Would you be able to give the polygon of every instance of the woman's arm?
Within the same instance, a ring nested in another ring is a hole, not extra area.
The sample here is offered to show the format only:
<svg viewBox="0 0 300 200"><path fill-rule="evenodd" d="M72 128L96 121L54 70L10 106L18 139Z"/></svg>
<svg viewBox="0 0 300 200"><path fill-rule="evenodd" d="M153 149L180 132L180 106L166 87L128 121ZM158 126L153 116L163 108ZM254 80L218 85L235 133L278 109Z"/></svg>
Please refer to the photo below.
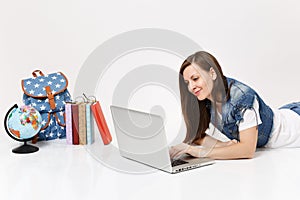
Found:
<svg viewBox="0 0 300 200"><path fill-rule="evenodd" d="M194 142L197 145L204 146L204 147L209 145L213 145L215 147L223 147L231 145L237 143L237 141L235 140L230 140L226 142L223 142L214 138L209 135L207 135L203 138L199 139Z"/></svg>
<svg viewBox="0 0 300 200"><path fill-rule="evenodd" d="M225 146L222 146L222 142L219 142L215 145L219 145L219 147L215 146L215 147L210 149L206 148L204 149L200 149L194 146L189 146L189 148L187 148L186 153L198 157L209 157L215 159L232 159L249 158L253 158L256 148L258 133L257 126L256 126L249 128L240 132L240 142ZM202 141L205 142L205 139Z"/></svg>

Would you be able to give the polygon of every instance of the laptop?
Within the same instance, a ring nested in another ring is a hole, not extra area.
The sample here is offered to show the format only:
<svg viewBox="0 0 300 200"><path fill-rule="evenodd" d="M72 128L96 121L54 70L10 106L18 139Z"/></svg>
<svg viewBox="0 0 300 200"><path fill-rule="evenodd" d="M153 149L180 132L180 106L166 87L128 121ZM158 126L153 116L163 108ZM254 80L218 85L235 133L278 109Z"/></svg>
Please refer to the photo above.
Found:
<svg viewBox="0 0 300 200"><path fill-rule="evenodd" d="M184 155L178 159L174 160L170 158L169 149L165 132L163 118L158 115L134 110L117 106L110 106L118 144L120 153L121 156L126 158L149 166L172 174L196 168L213 164L214 160L207 158L196 158L188 155Z"/></svg>

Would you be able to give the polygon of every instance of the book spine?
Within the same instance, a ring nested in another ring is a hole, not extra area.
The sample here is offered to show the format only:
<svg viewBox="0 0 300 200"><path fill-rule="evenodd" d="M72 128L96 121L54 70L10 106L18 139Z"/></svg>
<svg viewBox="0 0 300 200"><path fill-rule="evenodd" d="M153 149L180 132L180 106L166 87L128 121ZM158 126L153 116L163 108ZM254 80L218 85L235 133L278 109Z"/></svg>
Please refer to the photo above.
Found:
<svg viewBox="0 0 300 200"><path fill-rule="evenodd" d="M99 130L102 140L105 145L109 144L112 140L112 138L109 130L104 116L99 102L98 101L91 106L93 115Z"/></svg>
<svg viewBox="0 0 300 200"><path fill-rule="evenodd" d="M78 109L79 125L78 124L79 128L79 144L81 145L85 145L86 143L86 104L82 103L83 104L79 104Z"/></svg>
<svg viewBox="0 0 300 200"><path fill-rule="evenodd" d="M73 143L74 145L78 145L79 143L79 129L78 124L79 126L78 110L78 105L74 104L76 105L71 105L72 111L72 133Z"/></svg>
<svg viewBox="0 0 300 200"><path fill-rule="evenodd" d="M86 130L87 140L87 144L92 144L94 141L94 129L92 117L91 108L91 104L86 104Z"/></svg>
<svg viewBox="0 0 300 200"><path fill-rule="evenodd" d="M71 104L67 103L66 105L65 103L65 110L66 126L66 140L67 144L73 144L72 133L72 113Z"/></svg>

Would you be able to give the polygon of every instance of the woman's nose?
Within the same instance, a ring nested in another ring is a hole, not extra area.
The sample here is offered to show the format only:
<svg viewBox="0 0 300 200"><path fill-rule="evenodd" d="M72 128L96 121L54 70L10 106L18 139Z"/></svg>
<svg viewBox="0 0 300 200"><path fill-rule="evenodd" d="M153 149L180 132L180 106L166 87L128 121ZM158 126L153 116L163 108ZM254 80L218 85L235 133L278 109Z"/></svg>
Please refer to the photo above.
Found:
<svg viewBox="0 0 300 200"><path fill-rule="evenodd" d="M194 90L196 88L196 84L193 82L191 82L191 90Z"/></svg>
<svg viewBox="0 0 300 200"><path fill-rule="evenodd" d="M189 89L192 93L195 88L196 87L194 83L190 83L189 85Z"/></svg>

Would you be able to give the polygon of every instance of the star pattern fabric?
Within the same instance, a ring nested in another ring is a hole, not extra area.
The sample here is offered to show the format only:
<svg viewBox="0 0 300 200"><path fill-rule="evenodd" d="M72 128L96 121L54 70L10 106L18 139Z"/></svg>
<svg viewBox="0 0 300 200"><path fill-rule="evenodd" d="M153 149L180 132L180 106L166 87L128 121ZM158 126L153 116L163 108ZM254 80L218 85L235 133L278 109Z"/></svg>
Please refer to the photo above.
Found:
<svg viewBox="0 0 300 200"><path fill-rule="evenodd" d="M64 117L65 113L65 103L71 101L71 97L67 89L68 81L64 74L59 72L41 76L35 77L22 80L22 87L24 92L23 99L24 104L28 105L33 107L39 111L42 117L42 129L38 135L38 140L50 140L58 138L65 138L66 134L65 127L60 125L65 125ZM46 87L50 87L51 91L54 96L55 105L55 109L50 108L49 100L46 93Z"/></svg>
<svg viewBox="0 0 300 200"><path fill-rule="evenodd" d="M25 79L22 81L22 85L24 93L32 97L45 97L47 96L45 86L49 86L52 92L52 94L56 94L60 93L66 89L68 83L66 77L60 72L56 73L54 73L43 76L33 77L34 78Z"/></svg>

